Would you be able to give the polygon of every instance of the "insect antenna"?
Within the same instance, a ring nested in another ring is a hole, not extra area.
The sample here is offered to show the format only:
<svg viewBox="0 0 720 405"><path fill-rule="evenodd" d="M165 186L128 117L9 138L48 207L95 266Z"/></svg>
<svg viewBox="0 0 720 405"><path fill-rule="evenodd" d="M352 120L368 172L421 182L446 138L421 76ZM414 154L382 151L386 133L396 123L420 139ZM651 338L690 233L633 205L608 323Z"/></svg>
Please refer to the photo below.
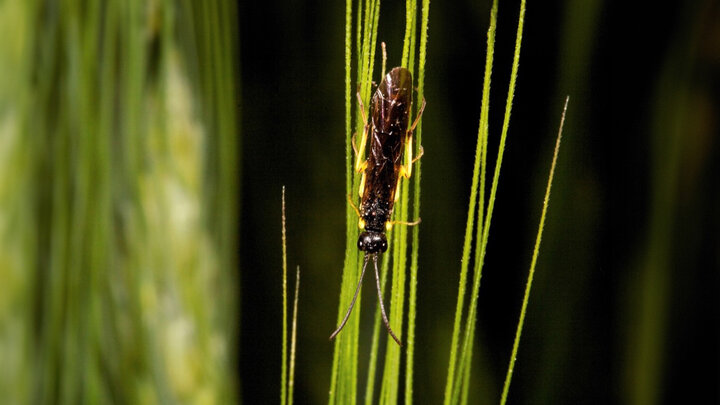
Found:
<svg viewBox="0 0 720 405"><path fill-rule="evenodd" d="M341 323L337 329L332 333L329 339L333 340L337 335L344 327L347 322L352 310L354 306L360 290L361 288L362 282L369 259L368 255L366 253L364 260L363 268L361 274L354 296L348 309ZM384 315L384 309L383 311L383 317Z"/></svg>
<svg viewBox="0 0 720 405"><path fill-rule="evenodd" d="M391 336L397 343L401 347L402 343L394 333L391 328L388 320L383 302L380 283L380 279L378 270L377 259L378 254L373 254L373 260L375 271L376 283L378 295L379 303L383 320L387 330ZM367 261L367 254L366 256L366 263Z"/></svg>

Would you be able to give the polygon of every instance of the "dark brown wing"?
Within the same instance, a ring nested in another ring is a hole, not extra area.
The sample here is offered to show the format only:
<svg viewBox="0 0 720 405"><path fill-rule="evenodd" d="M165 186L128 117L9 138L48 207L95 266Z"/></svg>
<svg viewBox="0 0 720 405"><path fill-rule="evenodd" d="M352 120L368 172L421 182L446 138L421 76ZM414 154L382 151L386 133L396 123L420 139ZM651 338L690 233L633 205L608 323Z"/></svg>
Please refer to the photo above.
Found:
<svg viewBox="0 0 720 405"><path fill-rule="evenodd" d="M372 128L370 132L370 145L365 174L365 184L361 204L361 212L366 224L366 229L380 231L391 216L394 202L396 186L402 161L402 155L407 136L410 109L412 100L412 76L406 68L396 67L387 74L381 83L373 97L371 110Z"/></svg>
<svg viewBox="0 0 720 405"><path fill-rule="evenodd" d="M379 132L386 133L395 133L400 134L404 138L407 131L409 120L409 111L412 100L412 78L411 74L407 69L400 67L396 67L387 74L381 83L373 97L371 113L373 128Z"/></svg>

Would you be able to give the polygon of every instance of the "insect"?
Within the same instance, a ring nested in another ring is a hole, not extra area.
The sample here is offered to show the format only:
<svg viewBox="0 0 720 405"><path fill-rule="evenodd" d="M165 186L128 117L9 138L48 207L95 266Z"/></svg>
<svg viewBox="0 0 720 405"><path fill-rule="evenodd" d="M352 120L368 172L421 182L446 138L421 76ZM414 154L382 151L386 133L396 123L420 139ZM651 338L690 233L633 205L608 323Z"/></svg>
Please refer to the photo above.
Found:
<svg viewBox="0 0 720 405"><path fill-rule="evenodd" d="M396 67L386 74L373 96L371 102L371 122L368 122L359 92L357 96L365 125L359 148L355 146L354 135L352 143L356 156L355 170L362 173L359 190L360 198L360 208L354 207L359 217L359 226L362 230L357 241L358 249L365 252L363 268L354 296L345 316L340 325L330 337L331 341L346 324L357 298L368 263L372 259L374 265L377 290L383 321L389 333L398 345L402 345L390 326L383 303L377 262L378 256L387 250L388 245L385 233L393 224L416 225L420 221L410 222L391 221L393 207L399 196L400 182L402 178L410 178L412 171L412 164L422 156L424 150L420 147L419 155L413 159L412 148L413 132L425 108L424 98L415 122L408 128L410 112L412 108L412 76L408 68ZM370 136L370 146L366 161L363 159L368 136Z"/></svg>

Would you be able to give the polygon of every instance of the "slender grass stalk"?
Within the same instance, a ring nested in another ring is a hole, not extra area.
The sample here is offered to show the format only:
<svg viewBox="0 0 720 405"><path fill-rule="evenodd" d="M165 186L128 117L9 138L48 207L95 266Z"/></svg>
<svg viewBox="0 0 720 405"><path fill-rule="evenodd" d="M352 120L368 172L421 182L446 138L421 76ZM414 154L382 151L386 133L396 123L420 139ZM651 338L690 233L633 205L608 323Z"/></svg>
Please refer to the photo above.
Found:
<svg viewBox="0 0 720 405"><path fill-rule="evenodd" d="M484 159L487 141L489 101L490 88L494 50L495 36L497 17L497 1L494 1L491 10L490 21L487 36L487 47L480 121L474 162L466 227L464 240L455 316L451 341L449 362L444 399L444 404L456 403L456 397L453 393L453 387L457 385L455 377L457 364L457 351L460 334L460 328L463 312L472 237L475 222L476 206L478 199L478 192L481 174L484 179L485 168ZM479 217L482 218L482 202L481 200ZM484 195L484 187L479 194Z"/></svg>
<svg viewBox="0 0 720 405"><path fill-rule="evenodd" d="M408 325L408 332L406 340L407 347L406 351L405 386L405 404L410 405L413 401L413 387L415 340L415 328L418 272L419 240L419 227L415 226L412 231L412 245L409 290ZM418 101L416 105L420 106L424 100L425 67L427 56L427 46L430 0L422 0L419 58L418 75L417 74ZM422 158L415 163L414 171L413 218L420 218L421 170ZM415 129L415 156L419 156L422 150L422 120Z"/></svg>
<svg viewBox="0 0 720 405"><path fill-rule="evenodd" d="M487 211L484 213L484 181L486 170L486 161L487 135L487 113L486 91L489 95L490 75L492 63L491 51L493 47L497 6L495 2L491 11L491 23L488 32L488 52L486 56L486 74L483 92L483 103L474 168L469 211L464 243L458 296L445 395L445 404L467 403L476 320L477 302L484 259L502 162L507 135L518 68L524 22L525 1L521 0L514 55L503 124L488 202ZM481 201L478 205L478 220L474 261L474 275L469 310L467 316L460 360L456 359L464 301L465 286L470 249L470 236L473 232L475 202L476 198ZM476 197L479 182L481 186L480 197ZM455 377L456 366L461 373Z"/></svg>
<svg viewBox="0 0 720 405"><path fill-rule="evenodd" d="M521 0L516 37L515 49L505 109L502 131L499 144L488 204L485 220L482 231L482 240L479 251L475 264L475 275L470 310L468 319L469 323L468 328L470 332L466 341L468 345L468 350L466 354L465 362L471 362L475 331L476 318L477 299L479 292L480 282L491 222L497 190L507 136L514 95L515 87L519 65L520 54L524 24L525 6L525 0ZM471 365L464 370L467 374L465 380L469 382L469 375L471 371ZM465 390L469 389L466 384Z"/></svg>
<svg viewBox="0 0 720 405"><path fill-rule="evenodd" d="M465 332L460 360L460 369L463 375L458 379L453 398L453 402L458 400L458 393L461 393L460 403L467 403L468 397L468 389L463 389L469 384L470 378L476 317L477 300L482 274L485 245L487 241L483 236L486 229L489 229L489 223L483 223L480 219L484 217L484 212L487 166L487 148L488 136L489 102L489 94L483 92L484 102L481 108L480 141L482 149L480 163L480 192L478 198L478 223L475 236L475 241L473 265L473 282L469 313L466 322ZM497 5L495 1L491 10L491 25L496 23ZM486 60L486 75L492 68L492 57ZM491 38L488 34L488 43L494 42L494 29ZM490 80L489 74L487 78L489 84Z"/></svg>
<svg viewBox="0 0 720 405"><path fill-rule="evenodd" d="M365 404L369 405L373 404L376 375L379 344L379 338L381 331L381 318L380 309L378 305L375 312L374 322L371 346L369 354L369 360L365 398ZM390 255L384 255L381 270L381 292L384 292L387 278Z"/></svg>
<svg viewBox="0 0 720 405"><path fill-rule="evenodd" d="M300 269L297 265L296 272L296 278L294 299L293 308L293 316L290 357L288 384L288 405L292 405L293 401L295 368L296 351L297 335L297 319L299 295L300 273Z"/></svg>
<svg viewBox="0 0 720 405"><path fill-rule="evenodd" d="M353 172L353 152L351 144L352 134L352 107L353 101L351 62L352 64L352 46L351 42L352 22L352 0L346 0L345 17L345 153L346 191L346 195L350 196L352 192ZM346 204L346 228L350 228L354 221L354 211L350 205ZM360 58L360 40L361 32L359 23L357 23L356 38L356 45L358 52L358 61ZM358 19L361 19L361 2L358 2Z"/></svg>
<svg viewBox="0 0 720 405"><path fill-rule="evenodd" d="M506 403L515 363L519 344L534 276L535 268L539 252L546 215L549 203L550 194L561 141L563 128L569 100L567 95L561 117L558 133L544 198L542 211L529 271L522 305L514 340L513 346L504 384L500 404L503 405Z"/></svg>
<svg viewBox="0 0 720 405"><path fill-rule="evenodd" d="M282 212L281 216L282 220L282 306L282 339L281 370L281 404L286 405L288 402L287 389L288 391L287 364L287 318L287 251L286 228L286 216L285 193L285 188L283 185L282 192L281 208Z"/></svg>
<svg viewBox="0 0 720 405"><path fill-rule="evenodd" d="M402 58L402 65L408 68L412 71L412 66L410 63L410 54L414 52L414 48L411 46L413 30L415 20L416 12L416 3L412 0L406 0L406 21L403 45Z"/></svg>
<svg viewBox="0 0 720 405"><path fill-rule="evenodd" d="M282 345L281 386L281 404L285 405L289 405L293 403L294 380L294 370L296 351L298 298L300 278L300 270L298 265L296 272L296 276L291 332L290 355L289 364L288 362L287 305L287 253L285 195L285 188L283 185L282 192L282 252L283 250L282 293L283 308Z"/></svg>

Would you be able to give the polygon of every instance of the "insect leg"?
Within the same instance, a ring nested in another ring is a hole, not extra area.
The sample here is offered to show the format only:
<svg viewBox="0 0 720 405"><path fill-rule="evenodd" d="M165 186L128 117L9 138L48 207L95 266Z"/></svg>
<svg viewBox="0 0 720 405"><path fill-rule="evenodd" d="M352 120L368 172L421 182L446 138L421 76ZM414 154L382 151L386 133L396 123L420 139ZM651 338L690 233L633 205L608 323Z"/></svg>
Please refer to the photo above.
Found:
<svg viewBox="0 0 720 405"><path fill-rule="evenodd" d="M360 183L359 190L359 196L362 197L365 185L366 178L366 174L363 172ZM367 162L363 162L363 163L362 167L364 168L365 167Z"/></svg>
<svg viewBox="0 0 720 405"><path fill-rule="evenodd" d="M417 225L421 223L421 218L416 219L418 220L412 222L402 221L397 221L395 220L391 221L387 221L385 225L387 231L389 232L392 228L393 225L400 225L413 226Z"/></svg>
<svg viewBox="0 0 720 405"><path fill-rule="evenodd" d="M386 221L386 228L389 232L393 224L398 224L407 225L411 226L416 225L420 223L420 218L417 220L412 222L400 221ZM396 204L399 199L400 195L400 188L402 177L399 175L396 185L394 196L394 201ZM419 158L423 155L421 154L418 158ZM401 167L401 171L404 169Z"/></svg>
<svg viewBox="0 0 720 405"><path fill-rule="evenodd" d="M352 207L355 211L358 216L358 217L362 217L361 216L360 212L358 208L354 203L350 195L347 196L348 201L351 205Z"/></svg>
<svg viewBox="0 0 720 405"><path fill-rule="evenodd" d="M360 92L359 90L356 94L356 95L359 105L361 112L362 118L364 123L367 123L367 117L364 108L364 104L361 97Z"/></svg>
<svg viewBox="0 0 720 405"><path fill-rule="evenodd" d="M412 173L412 165L421 158L424 154L424 150L422 146L419 147L420 150L418 156L413 158L412 151L412 134L410 134L408 140L406 144L405 156L406 162L404 165L401 165L400 172L400 177L410 178Z"/></svg>
<svg viewBox="0 0 720 405"><path fill-rule="evenodd" d="M424 98L423 99L422 104L418 113L418 115L408 131L408 137L405 145L406 149L405 154L406 159L406 163L401 168L401 175L406 178L410 178L412 171L412 164L414 163L422 157L424 153L424 149L419 145L419 153L417 157L413 158L412 150L413 132L416 126L417 126L426 106L426 102Z"/></svg>
<svg viewBox="0 0 720 405"><path fill-rule="evenodd" d="M422 104L415 120L409 130L409 132L413 132L416 126L417 126L426 106L426 101L424 97L422 103Z"/></svg>
<svg viewBox="0 0 720 405"><path fill-rule="evenodd" d="M411 161L410 164L412 164L419 160L424 154L424 148L421 146L419 146L419 152L418 156L414 157Z"/></svg>
<svg viewBox="0 0 720 405"><path fill-rule="evenodd" d="M400 189L402 177L404 176L404 166L401 166L400 170L400 174L397 179L394 194L394 202L397 203L399 199L400 195Z"/></svg>
<svg viewBox="0 0 720 405"><path fill-rule="evenodd" d="M356 93L362 115L363 121L365 125L361 139L359 148L356 148L353 135L352 143L356 156L355 170L359 173L364 170L366 166L366 161L362 159L364 159L365 149L367 141L368 134L370 127L367 121L367 117L365 112L363 103L359 92Z"/></svg>
<svg viewBox="0 0 720 405"><path fill-rule="evenodd" d="M358 154L358 150L355 143L355 139L357 134L357 132L353 132L353 134L351 138L351 143L355 156L359 155Z"/></svg>
<svg viewBox="0 0 720 405"><path fill-rule="evenodd" d="M402 221L390 221L390 224L395 225L400 225L413 226L417 225L421 223L421 218L416 219L418 220L412 222Z"/></svg>
<svg viewBox="0 0 720 405"><path fill-rule="evenodd" d="M358 227L361 229L365 229L365 222L358 208L354 203L352 200L351 195L347 196L349 202L359 218Z"/></svg>

